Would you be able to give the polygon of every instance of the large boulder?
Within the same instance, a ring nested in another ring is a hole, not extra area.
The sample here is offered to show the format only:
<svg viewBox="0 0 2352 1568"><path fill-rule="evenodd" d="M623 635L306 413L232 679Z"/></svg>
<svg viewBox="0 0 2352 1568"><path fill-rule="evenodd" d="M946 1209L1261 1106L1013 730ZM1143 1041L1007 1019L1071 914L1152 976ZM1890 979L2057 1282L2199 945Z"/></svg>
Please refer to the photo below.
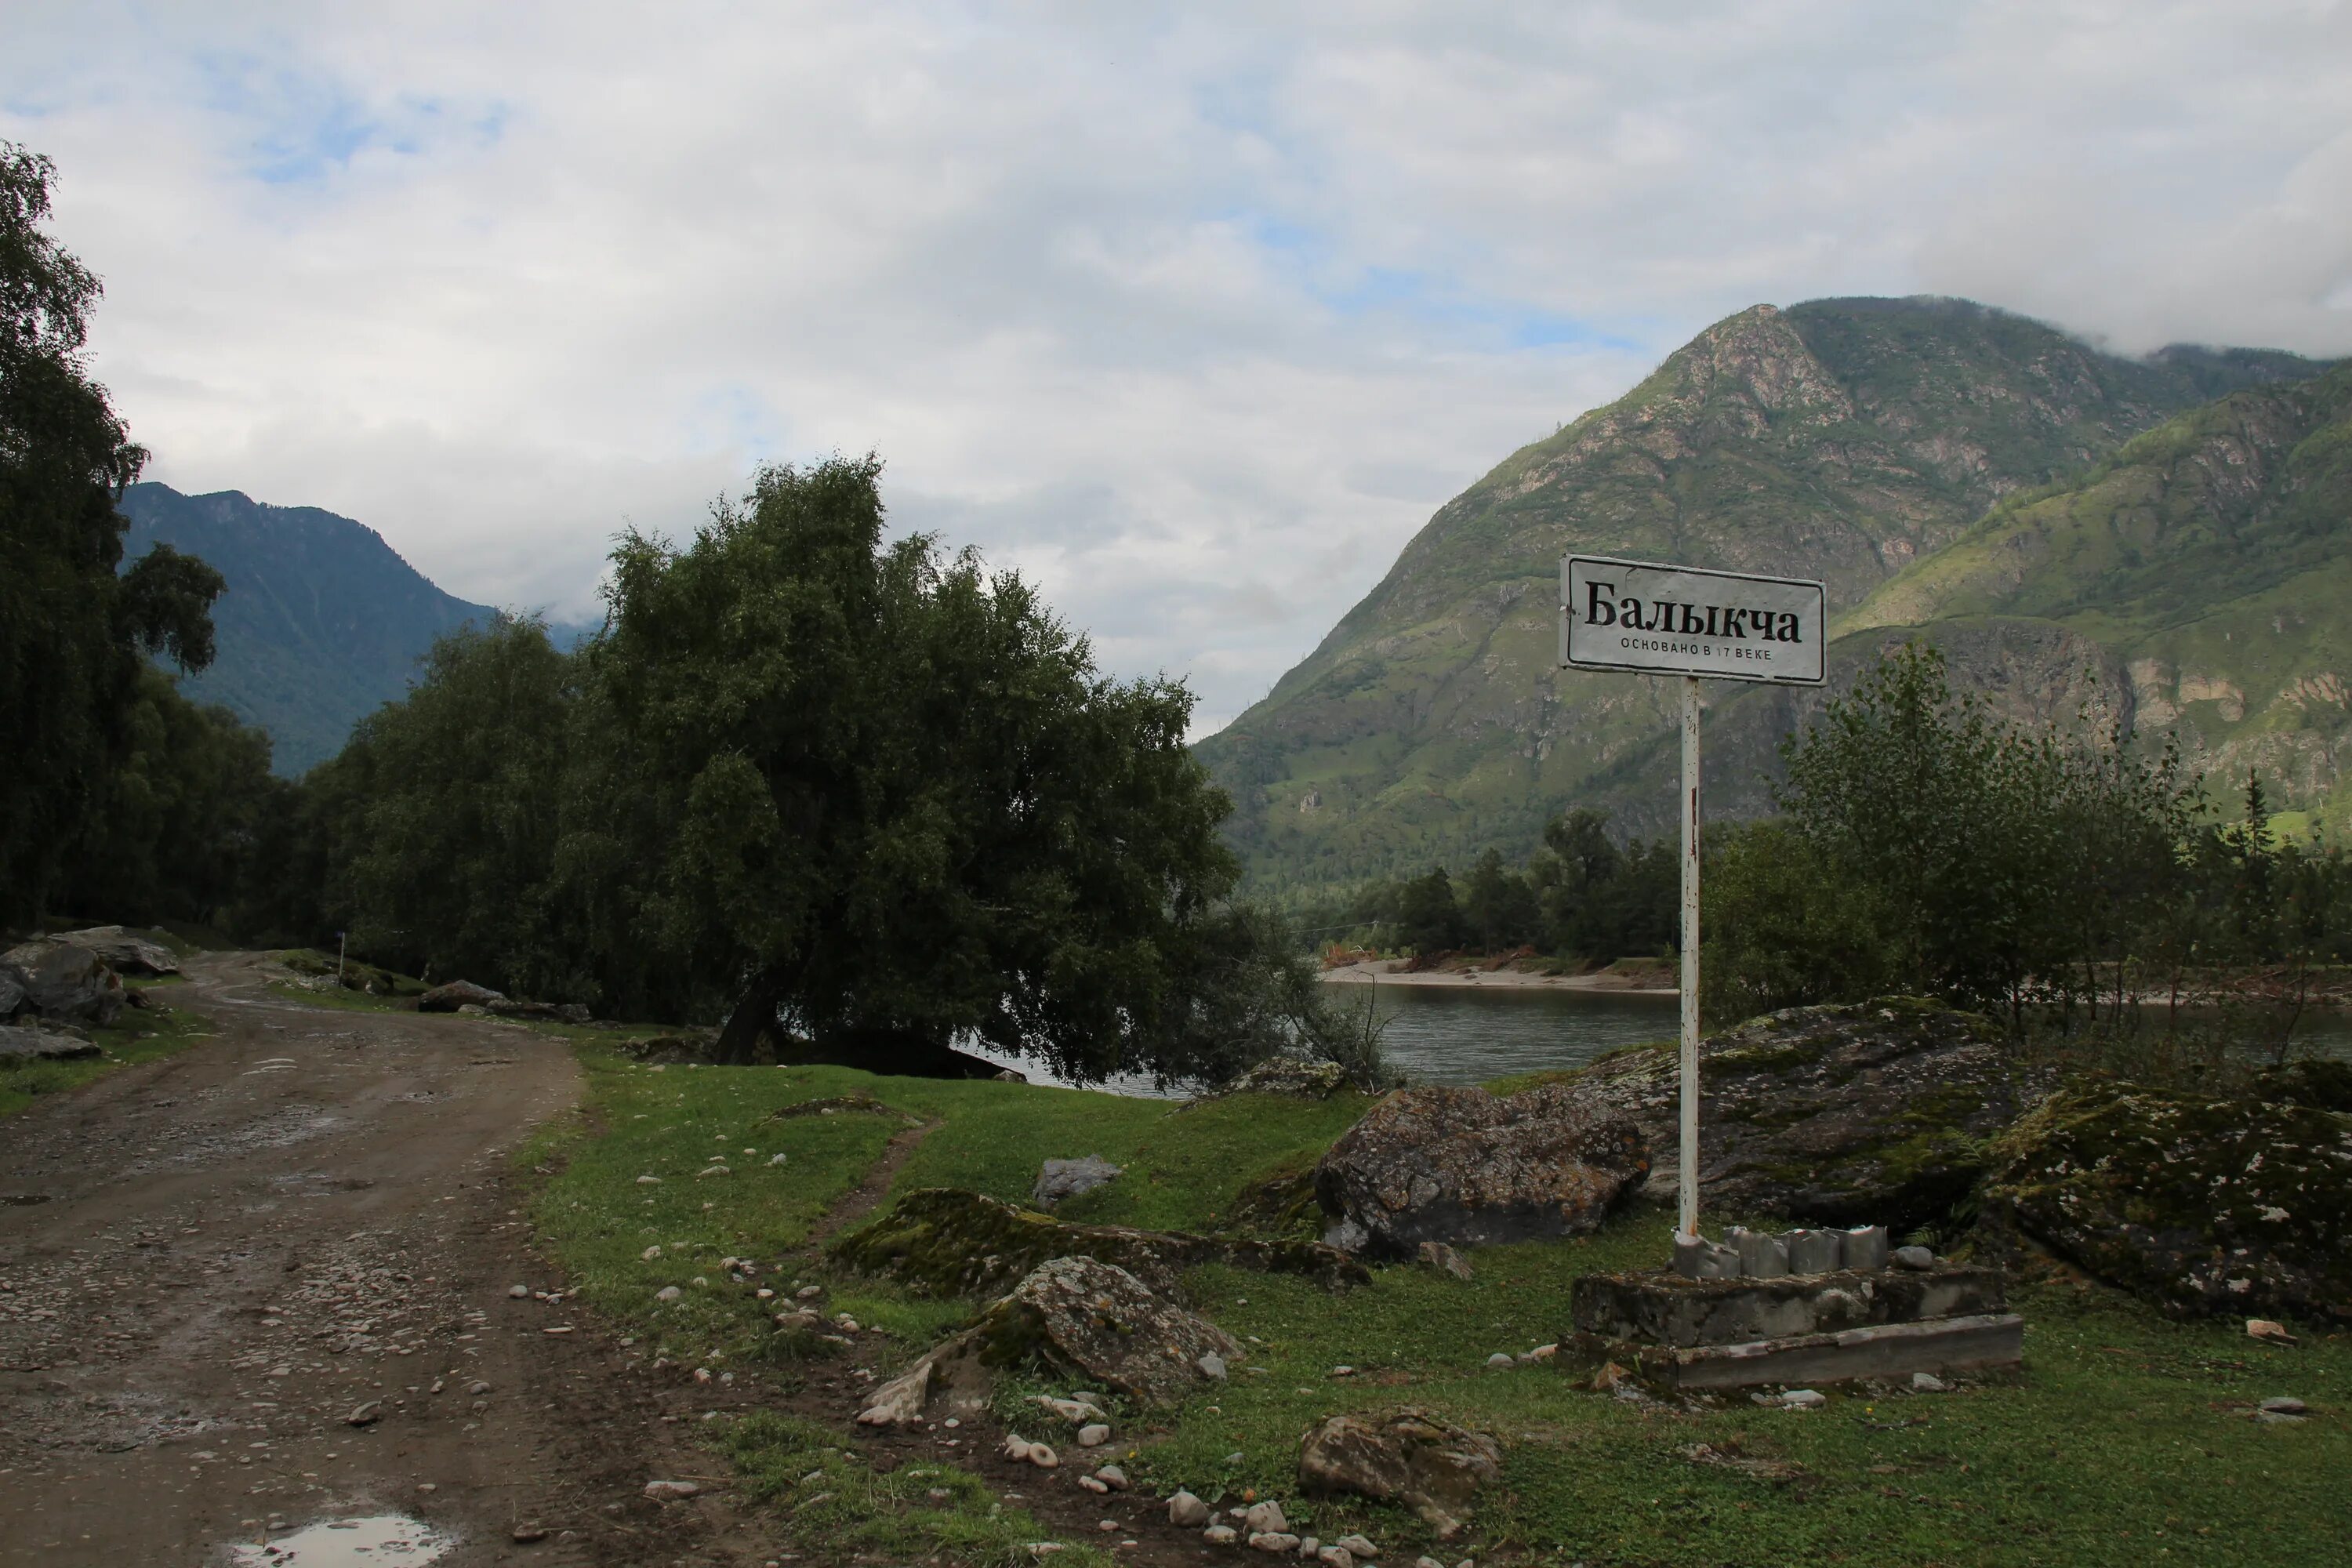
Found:
<svg viewBox="0 0 2352 1568"><path fill-rule="evenodd" d="M83 1059L100 1056L100 1047L79 1035L30 1027L0 1026L0 1066L36 1061Z"/></svg>
<svg viewBox="0 0 2352 1568"><path fill-rule="evenodd" d="M1455 1534L1477 1489L1500 1479L1501 1447L1492 1436L1463 1427L1420 1408L1403 1407L1380 1412L1357 1412L1329 1417L1309 1431L1302 1443L1298 1471L1301 1489L1309 1495L1356 1495L1408 1505L1444 1537Z"/></svg>
<svg viewBox="0 0 2352 1568"><path fill-rule="evenodd" d="M455 1013L464 1006L471 1005L489 1009L493 1005L506 1003L509 999L502 994L467 981L458 980L434 987L418 997L418 1011Z"/></svg>
<svg viewBox="0 0 2352 1568"><path fill-rule="evenodd" d="M2074 1085L2034 1107L1995 1147L1999 1163L1984 1191L1984 1215L1996 1232L2010 1227L2037 1239L2095 1275L2181 1314L2290 1315L2352 1321L2352 1115L2346 1115L2342 1071L2267 1073L2244 1098L2183 1093L2112 1080Z"/></svg>
<svg viewBox="0 0 2352 1568"><path fill-rule="evenodd" d="M1550 1085L1506 1098L1478 1089L1426 1087L1391 1092L1333 1144L1316 1167L1315 1187L1323 1209L1335 1219L1325 1238L1347 1250L1409 1260L1425 1240L1455 1246L1496 1244L1591 1232L1649 1170L1648 1142L1633 1119L1580 1104L1562 1085Z"/></svg>
<svg viewBox="0 0 2352 1568"><path fill-rule="evenodd" d="M1008 1295L991 1304L971 1331L973 1352L982 1364L994 1370L1017 1364L1035 1365L1064 1378L1078 1379L1143 1405L1171 1405L1208 1384L1223 1382L1240 1348L1224 1331L1158 1294L1126 1270L1093 1258L1052 1258L1027 1275Z"/></svg>
<svg viewBox="0 0 2352 1568"><path fill-rule="evenodd" d="M113 1021L124 1005L123 988L118 976L89 948L58 939L36 939L0 954L0 963L12 971L15 983L23 994L18 1008L27 1006L47 1017L107 1025Z"/></svg>
<svg viewBox="0 0 2352 1568"><path fill-rule="evenodd" d="M1122 1168L1092 1154L1074 1159L1049 1158L1044 1161L1039 1177L1033 1186L1032 1200L1040 1207L1050 1209L1066 1198L1076 1196L1108 1184L1122 1173Z"/></svg>
<svg viewBox="0 0 2352 1568"><path fill-rule="evenodd" d="M1336 1063L1279 1053L1259 1061L1214 1090L1214 1098L1247 1092L1273 1094L1308 1100L1328 1100L1349 1086L1344 1069Z"/></svg>
<svg viewBox="0 0 2352 1568"><path fill-rule="evenodd" d="M1225 1379L1240 1348L1224 1331L1154 1292L1126 1269L1084 1257L1050 1259L1024 1276L1013 1290L989 1305L973 1324L924 1354L901 1375L877 1389L857 1419L869 1426L897 1425L916 1419L943 1393L959 1413L983 1408L992 1374L1024 1367L1099 1387L1142 1405L1166 1405Z"/></svg>
<svg viewBox="0 0 2352 1568"><path fill-rule="evenodd" d="M874 1221L838 1238L829 1251L834 1261L856 1272L892 1279L915 1294L937 1297L990 1294L1055 1258L1080 1256L1119 1267L1159 1292L1175 1292L1183 1270L1212 1262L1259 1271L1303 1274L1330 1289L1367 1281L1364 1266L1333 1247L1313 1241L1204 1236L1102 1225L1072 1224L963 1189L932 1188L908 1193Z"/></svg>
<svg viewBox="0 0 2352 1568"><path fill-rule="evenodd" d="M171 950L162 944L127 931L120 925L108 925L59 933L58 939L87 948L118 973L158 976L180 973L180 968Z"/></svg>
<svg viewBox="0 0 2352 1568"><path fill-rule="evenodd" d="M1868 1003L1788 1009L1754 1019L1701 1042L1700 1174L1707 1203L1717 1213L1780 1217L1828 1227L1884 1223L1897 1231L1946 1219L1967 1197L1987 1169L1989 1141L2011 1124L2026 1099L1997 1026L1980 1016L1912 998L1880 998ZM1634 1048L1601 1058L1562 1086L1571 1104L1634 1121L1657 1155L1646 1194L1670 1201L1678 1177L1678 1078L1676 1053L1669 1044Z"/></svg>
<svg viewBox="0 0 2352 1568"><path fill-rule="evenodd" d="M28 1005L23 973L4 959L0 959L0 1022L11 1019Z"/></svg>

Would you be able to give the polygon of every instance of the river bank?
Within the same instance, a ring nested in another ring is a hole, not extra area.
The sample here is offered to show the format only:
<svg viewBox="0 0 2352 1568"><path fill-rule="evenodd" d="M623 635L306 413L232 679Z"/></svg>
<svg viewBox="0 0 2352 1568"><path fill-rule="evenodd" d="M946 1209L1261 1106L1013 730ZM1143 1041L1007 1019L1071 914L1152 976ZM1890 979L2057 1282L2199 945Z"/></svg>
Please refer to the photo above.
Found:
<svg viewBox="0 0 2352 1568"><path fill-rule="evenodd" d="M1623 994L1672 995L1679 994L1672 971L1662 964L1622 964L1588 973L1560 974L1512 967L1486 968L1472 963L1416 972L1402 971L1401 960L1369 960L1328 968L1319 976L1324 983L1492 990L1515 989L1605 993Z"/></svg>

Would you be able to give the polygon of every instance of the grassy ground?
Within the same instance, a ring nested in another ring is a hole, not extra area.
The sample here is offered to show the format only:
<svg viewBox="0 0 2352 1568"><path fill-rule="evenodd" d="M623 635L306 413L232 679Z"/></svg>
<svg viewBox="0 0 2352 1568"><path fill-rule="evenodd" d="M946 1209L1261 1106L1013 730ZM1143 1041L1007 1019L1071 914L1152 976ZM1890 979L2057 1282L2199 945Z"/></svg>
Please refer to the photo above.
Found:
<svg viewBox="0 0 2352 1568"><path fill-rule="evenodd" d="M87 1030L105 1053L100 1058L71 1061L48 1061L0 1067L0 1117L24 1110L41 1095L74 1089L129 1065L158 1059L187 1047L208 1033L203 1021L191 1013L169 1007L166 1000L177 981L166 979L129 987L147 994L155 1005L146 1009L125 1007L113 1026Z"/></svg>
<svg viewBox="0 0 2352 1568"><path fill-rule="evenodd" d="M1333 1297L1301 1280L1206 1268L1191 1281L1196 1305L1248 1347L1231 1384L1152 1421L1121 1423L1139 1481L1159 1489L1291 1497L1300 1432L1338 1410L1411 1402L1496 1433L1507 1442L1505 1485L1478 1507L1472 1542L1447 1548L1446 1561L1503 1550L1560 1563L2321 1563L2350 1561L2352 1342L2313 1332L2294 1350L2256 1344L2231 1323L2178 1324L2099 1287L2053 1278L2016 1292L2030 1324L2025 1373L1940 1394L1837 1393L1816 1412L1765 1410L1740 1397L1678 1409L1587 1393L1550 1366L1486 1371L1485 1358L1561 1339L1570 1281L1583 1270L1652 1266L1665 1254L1668 1218L1635 1213L1590 1239L1480 1250L1472 1282L1410 1268L1384 1269L1371 1287ZM1302 1165L1362 1110L1360 1100L1318 1104L1244 1096L1191 1106L1007 1084L889 1079L834 1068L647 1068L589 1046L586 1113L530 1156L554 1170L534 1211L544 1234L588 1299L681 1363L759 1365L789 1378L791 1358L754 1292L816 1276L789 1254L913 1120L937 1124L897 1178L897 1189L950 1184L1022 1199L1045 1156L1099 1153L1128 1169L1118 1182L1064 1206L1069 1217L1212 1229L1254 1176ZM864 1474L851 1443L795 1419L741 1422L724 1444L748 1479L827 1472L811 1533L851 1532L881 1549L1002 1561L1034 1523L1000 1511L967 1476L910 1483ZM866 1282L837 1280L830 1305L889 1331L903 1360L961 1318L965 1304L918 1301ZM1325 1503L1298 1510L1326 1539L1352 1527L1419 1551L1420 1528L1402 1512ZM888 1110L768 1120L781 1106L842 1094L872 1097ZM2257 1425L2250 1406L2280 1393L2304 1397L2319 1414L2300 1425ZM1699 1446L1790 1467L1777 1484L1687 1457ZM763 1272L737 1281L719 1266L725 1256L756 1258ZM729 1174L698 1176L721 1155Z"/></svg>

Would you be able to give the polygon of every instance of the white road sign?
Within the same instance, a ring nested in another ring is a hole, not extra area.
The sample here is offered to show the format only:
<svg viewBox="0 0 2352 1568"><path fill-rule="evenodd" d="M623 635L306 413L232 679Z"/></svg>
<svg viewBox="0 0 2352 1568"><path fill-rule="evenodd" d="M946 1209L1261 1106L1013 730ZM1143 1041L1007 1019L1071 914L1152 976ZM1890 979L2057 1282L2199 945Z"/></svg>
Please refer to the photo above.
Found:
<svg viewBox="0 0 2352 1568"><path fill-rule="evenodd" d="M1825 679L1825 588L1821 582L1768 577L1570 554L1561 560L1562 607L1560 664L1567 667L1793 684L1822 684Z"/></svg>

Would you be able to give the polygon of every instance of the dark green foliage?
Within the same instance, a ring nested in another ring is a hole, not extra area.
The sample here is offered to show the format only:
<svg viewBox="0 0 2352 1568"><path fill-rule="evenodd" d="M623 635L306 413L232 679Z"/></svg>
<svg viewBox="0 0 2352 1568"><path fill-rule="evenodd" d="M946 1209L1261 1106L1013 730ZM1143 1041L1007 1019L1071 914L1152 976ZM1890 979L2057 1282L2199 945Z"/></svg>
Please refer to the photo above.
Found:
<svg viewBox="0 0 2352 1568"><path fill-rule="evenodd" d="M1429 955L1462 947L1465 928L1448 875L1441 866L1402 885L1396 895L1395 930L1399 942Z"/></svg>
<svg viewBox="0 0 2352 1568"><path fill-rule="evenodd" d="M945 1070L951 1042L971 1036L1080 1079L1121 1070L1217 1081L1277 1048L1305 1048L1378 1082L1376 1032L1323 1001L1309 964L1269 915L1229 902L1234 866L1214 835L1226 804L1182 747L1191 695L1173 682L1109 680L1027 584L919 537L886 543L874 459L769 470L683 547L631 534L616 548L607 628L578 654L559 653L536 622L503 620L438 643L414 693L362 722L349 748L306 780L289 886L268 906L311 938L346 928L370 954L403 967L635 1016L729 1019L718 1050L737 1062L764 1048L910 1071Z"/></svg>
<svg viewBox="0 0 2352 1568"><path fill-rule="evenodd" d="M89 314L100 294L98 279L43 232L54 172L47 160L0 142L0 750L10 761L0 775L0 926L20 925L58 908L136 921L214 918L229 901L250 856L257 820L268 812L266 739L240 731L228 716L192 706L146 660L165 655L184 670L201 668L214 654L209 608L223 584L205 563L159 546L121 572L122 524L114 502L146 458L81 362Z"/></svg>
<svg viewBox="0 0 2352 1568"><path fill-rule="evenodd" d="M500 617L484 630L466 629L436 645L413 695L362 721L342 766L362 776L355 831L335 857L331 884L352 910L349 930L356 947L401 958L403 966L434 980L493 975L525 995L569 994L579 988L580 972L566 957L560 914L546 885L556 849L575 673L572 660L553 650L541 624ZM345 780L320 780L325 795Z"/></svg>
<svg viewBox="0 0 2352 1568"><path fill-rule="evenodd" d="M270 870L262 856L271 817L291 805L293 787L271 775L268 739L220 708L200 707L180 695L167 675L144 668L118 721L128 736L128 749L100 788L89 823L79 836L63 874L68 907L136 925L188 921L245 931L241 900L255 880Z"/></svg>
<svg viewBox="0 0 2352 1568"><path fill-rule="evenodd" d="M1462 921L1468 942L1480 950L1490 953L1506 952L1543 941L1543 916L1535 890L1525 875L1506 868L1499 851L1491 847L1482 853L1467 879L1462 901Z"/></svg>
<svg viewBox="0 0 2352 1568"><path fill-rule="evenodd" d="M1667 838L1620 846L1606 834L1607 814L1580 807L1546 826L1544 845L1522 869L1512 870L1495 848L1485 850L1460 886L1440 867L1403 882L1369 884L1346 900L1316 911L1321 929L1352 931L1360 942L1410 950L1427 958L1461 949L1496 956L1530 947L1577 958L1607 960L1669 952L1677 941L1680 864L1675 847Z"/></svg>
<svg viewBox="0 0 2352 1568"><path fill-rule="evenodd" d="M1787 824L1732 836L1711 908L1719 907L1717 999L1733 1007L1784 996L1857 1000L1891 976L1969 1005L1997 1009L2022 1028L2028 1005L2042 1005L2062 1034L2091 1030L2140 1052L2134 1070L2219 1069L2229 1046L2262 1038L2282 1053L2295 1015L2310 994L2313 966L2352 944L2352 865L2339 850L2284 841L2273 830L2260 777L2249 777L2238 821L2218 820L2172 742L2150 751L2120 728L2074 742L1996 719L1978 697L1952 693L1935 649L1906 643L1881 659L1804 734L1788 742ZM2149 1056L2139 997L2215 994L2234 999L2228 1027L2201 1052L2183 1048L2177 1013L2164 1019L2161 1051Z"/></svg>
<svg viewBox="0 0 2352 1568"><path fill-rule="evenodd" d="M1900 977L1883 899L1869 883L1846 876L1835 861L1782 822L1731 826L1706 837L1703 876L1703 1005L1708 1021L1721 1026L1781 1008L1877 996L1895 987Z"/></svg>
<svg viewBox="0 0 2352 1568"><path fill-rule="evenodd" d="M1672 949L1678 941L1681 865L1673 839L1634 840L1622 848L1605 835L1607 814L1579 806L1546 826L1543 837L1548 856L1538 856L1529 869L1545 920L1549 944L1557 951L1582 957L1605 959L1656 953Z"/></svg>

